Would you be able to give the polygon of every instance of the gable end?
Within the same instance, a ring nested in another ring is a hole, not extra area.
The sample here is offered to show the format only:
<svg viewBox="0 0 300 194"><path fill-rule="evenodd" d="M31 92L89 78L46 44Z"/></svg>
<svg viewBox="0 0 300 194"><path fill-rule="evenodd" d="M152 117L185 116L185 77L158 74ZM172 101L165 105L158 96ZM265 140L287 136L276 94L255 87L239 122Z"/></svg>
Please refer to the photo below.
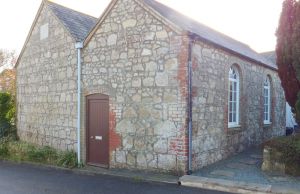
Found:
<svg viewBox="0 0 300 194"><path fill-rule="evenodd" d="M175 32L179 34L186 34L188 33L181 28L160 15L159 13L149 6L143 1L137 0L130 0L133 1L140 6L146 11L158 20L167 26ZM119 0L112 0L108 6L100 17L97 23L94 27L90 32L84 42L84 46L86 46L89 42L93 36L99 28L108 15L114 7Z"/></svg>

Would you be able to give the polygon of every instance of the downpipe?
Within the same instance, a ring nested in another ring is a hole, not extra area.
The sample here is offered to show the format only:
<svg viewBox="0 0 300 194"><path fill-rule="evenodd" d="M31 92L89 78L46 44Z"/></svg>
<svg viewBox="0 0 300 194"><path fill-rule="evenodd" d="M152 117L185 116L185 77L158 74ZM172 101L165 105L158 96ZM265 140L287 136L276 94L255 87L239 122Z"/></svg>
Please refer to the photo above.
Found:
<svg viewBox="0 0 300 194"><path fill-rule="evenodd" d="M193 40L191 36L189 36L188 55L188 169L187 173L188 175L192 174L192 52Z"/></svg>
<svg viewBox="0 0 300 194"><path fill-rule="evenodd" d="M81 49L83 48L83 44L82 42L77 42L75 45L76 50L77 48L77 162L79 167L81 164L81 156L80 158L81 150L81 138L80 134L81 122Z"/></svg>

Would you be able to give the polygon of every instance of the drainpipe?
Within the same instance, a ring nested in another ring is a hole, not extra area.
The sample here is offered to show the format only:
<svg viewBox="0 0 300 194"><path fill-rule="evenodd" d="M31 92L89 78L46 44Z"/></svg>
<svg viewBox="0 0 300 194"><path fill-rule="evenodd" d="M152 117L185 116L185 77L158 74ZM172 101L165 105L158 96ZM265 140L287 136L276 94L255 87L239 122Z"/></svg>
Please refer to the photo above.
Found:
<svg viewBox="0 0 300 194"><path fill-rule="evenodd" d="M76 50L77 48L77 160L79 167L81 163L80 153L81 153L80 147L81 145L80 137L81 119L81 49L83 48L83 44L82 42L78 42L75 45Z"/></svg>
<svg viewBox="0 0 300 194"><path fill-rule="evenodd" d="M188 55L188 143L189 147L188 152L188 169L187 173L188 175L192 174L192 47L193 41L191 36L189 36Z"/></svg>

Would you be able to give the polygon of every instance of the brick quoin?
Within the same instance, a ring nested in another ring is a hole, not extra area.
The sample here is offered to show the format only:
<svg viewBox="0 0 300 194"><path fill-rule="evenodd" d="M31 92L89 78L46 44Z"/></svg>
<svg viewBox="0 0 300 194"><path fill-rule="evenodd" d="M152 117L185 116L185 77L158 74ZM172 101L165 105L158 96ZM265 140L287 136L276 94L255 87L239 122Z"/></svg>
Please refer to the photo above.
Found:
<svg viewBox="0 0 300 194"><path fill-rule="evenodd" d="M261 106L260 115L260 121L259 123L261 130L264 126L264 97L262 93L262 96L260 98L260 108Z"/></svg>
<svg viewBox="0 0 300 194"><path fill-rule="evenodd" d="M180 53L178 57L179 64L177 78L179 82L179 89L181 96L182 101L185 101L188 107L188 66L189 44L189 37L184 35L183 35L181 40ZM186 131L182 137L180 137L174 138L170 140L170 144L169 151L177 155L177 157L179 156L183 156L188 159L189 148L188 133L188 108L186 112L186 117L184 127L184 131ZM186 171L188 170L188 166L186 161Z"/></svg>
<svg viewBox="0 0 300 194"><path fill-rule="evenodd" d="M170 141L169 147L169 151L170 153L182 156L188 156L188 138L186 137L175 137L177 138L172 138Z"/></svg>
<svg viewBox="0 0 300 194"><path fill-rule="evenodd" d="M116 133L116 115L114 111L110 111L109 114L109 151L110 153L115 150L119 147L121 146L121 139L120 135Z"/></svg>
<svg viewBox="0 0 300 194"><path fill-rule="evenodd" d="M198 66L197 67L198 61L195 57L193 57L192 55L192 74L196 71ZM194 98L197 98L198 94L198 87L196 86L192 86L192 92L191 90L192 94L192 102Z"/></svg>
<svg viewBox="0 0 300 194"><path fill-rule="evenodd" d="M188 62L188 41L189 41L188 37L183 36L182 41L181 51L179 55L179 62L177 78L179 82L181 97L182 95L183 100L184 100L187 102L188 93L187 95L188 87L188 76L187 78L188 70L188 66L187 68Z"/></svg>
<svg viewBox="0 0 300 194"><path fill-rule="evenodd" d="M199 62L197 58L193 56L192 63L192 70L193 72L197 70Z"/></svg>

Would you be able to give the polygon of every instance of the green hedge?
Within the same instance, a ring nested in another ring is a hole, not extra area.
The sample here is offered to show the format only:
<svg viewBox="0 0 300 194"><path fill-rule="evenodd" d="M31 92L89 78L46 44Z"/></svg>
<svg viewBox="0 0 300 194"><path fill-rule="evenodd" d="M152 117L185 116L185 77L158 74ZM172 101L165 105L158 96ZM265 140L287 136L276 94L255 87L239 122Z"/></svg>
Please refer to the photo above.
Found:
<svg viewBox="0 0 300 194"><path fill-rule="evenodd" d="M16 129L15 124L16 112L15 97L12 95L8 93L4 92L0 92L0 138L8 136L15 136L16 138Z"/></svg>

